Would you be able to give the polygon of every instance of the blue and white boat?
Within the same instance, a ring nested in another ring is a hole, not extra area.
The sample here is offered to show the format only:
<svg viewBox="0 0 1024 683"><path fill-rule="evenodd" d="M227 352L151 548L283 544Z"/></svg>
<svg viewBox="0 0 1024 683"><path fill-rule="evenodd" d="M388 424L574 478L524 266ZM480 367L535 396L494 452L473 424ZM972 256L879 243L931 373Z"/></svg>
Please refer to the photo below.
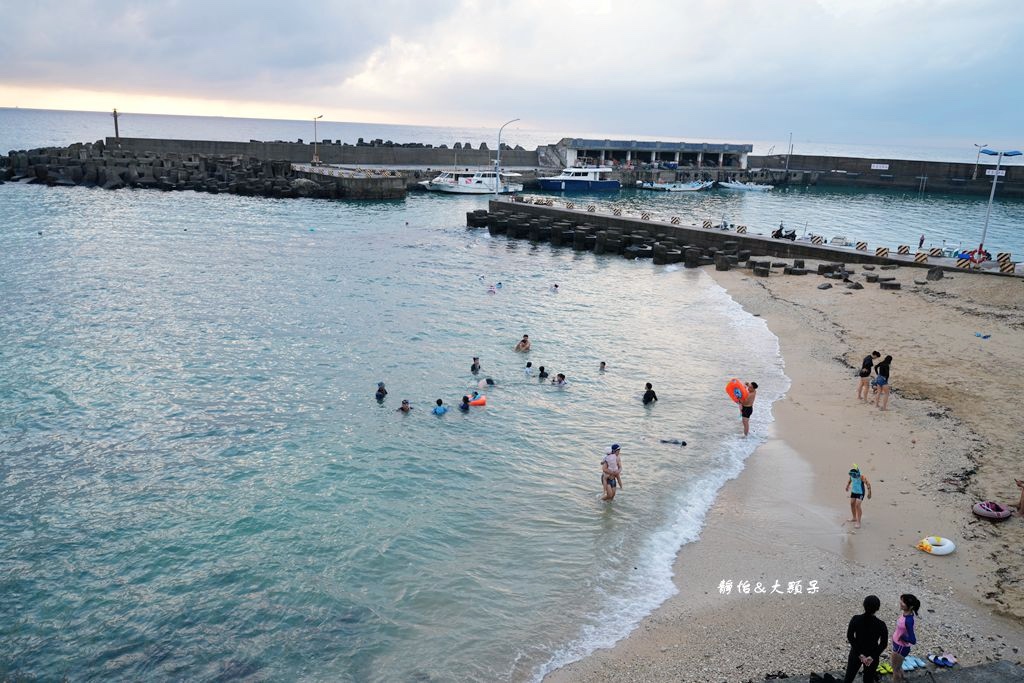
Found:
<svg viewBox="0 0 1024 683"><path fill-rule="evenodd" d="M599 191L618 190L621 186L619 181L606 177L614 170L609 167L599 166L595 167L574 167L566 168L557 176L537 178L541 190L564 191L568 192L583 191Z"/></svg>
<svg viewBox="0 0 1024 683"><path fill-rule="evenodd" d="M637 181L637 188L659 191L674 192L688 192L701 191L709 189L713 186L714 181L696 181L665 183L645 181Z"/></svg>

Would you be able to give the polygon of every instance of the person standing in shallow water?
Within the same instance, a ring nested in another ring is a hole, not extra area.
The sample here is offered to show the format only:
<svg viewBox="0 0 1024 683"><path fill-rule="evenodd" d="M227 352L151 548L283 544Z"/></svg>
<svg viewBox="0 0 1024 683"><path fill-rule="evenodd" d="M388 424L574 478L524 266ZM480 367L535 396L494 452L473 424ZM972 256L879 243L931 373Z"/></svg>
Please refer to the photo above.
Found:
<svg viewBox="0 0 1024 683"><path fill-rule="evenodd" d="M616 494L616 488L622 489L621 478L621 469L622 469L619 444L614 444L606 450L606 454L602 462L602 482L604 490L604 495L602 500L607 501L613 500Z"/></svg>
<svg viewBox="0 0 1024 683"><path fill-rule="evenodd" d="M862 510L862 502L866 494L867 498L871 499L871 483L861 472L858 466L854 464L852 469L848 472L848 481L845 490L851 493L850 500L852 517L849 521L854 522L855 528L861 528Z"/></svg>
<svg viewBox="0 0 1024 683"><path fill-rule="evenodd" d="M652 383L647 382L645 386L646 391L645 392L642 399L644 405L649 405L658 400L657 396L653 389Z"/></svg>
<svg viewBox="0 0 1024 683"><path fill-rule="evenodd" d="M854 616L848 624L847 639L851 647L849 654L844 683L852 683L859 669L863 666L864 670L863 679L865 683L874 683L877 679L877 669L881 654L886 648L888 637L888 631L884 622L875 616L880 606L880 601L877 596L869 595L863 600L864 613Z"/></svg>
<svg viewBox="0 0 1024 683"><path fill-rule="evenodd" d="M480 371L481 367L478 357L473 357L473 361L470 369L471 373L475 375Z"/></svg>
<svg viewBox="0 0 1024 683"><path fill-rule="evenodd" d="M514 351L519 352L526 352L530 351L531 345L528 335L524 334L521 340L514 346Z"/></svg>
<svg viewBox="0 0 1024 683"><path fill-rule="evenodd" d="M742 402L740 408L744 437L748 436L749 432L749 420L752 415L754 402L756 398L756 391L758 387L756 382L744 383L748 391L748 395Z"/></svg>
<svg viewBox="0 0 1024 683"><path fill-rule="evenodd" d="M377 389L375 394L375 398L378 402L382 402L388 393L385 387L385 382L378 382Z"/></svg>

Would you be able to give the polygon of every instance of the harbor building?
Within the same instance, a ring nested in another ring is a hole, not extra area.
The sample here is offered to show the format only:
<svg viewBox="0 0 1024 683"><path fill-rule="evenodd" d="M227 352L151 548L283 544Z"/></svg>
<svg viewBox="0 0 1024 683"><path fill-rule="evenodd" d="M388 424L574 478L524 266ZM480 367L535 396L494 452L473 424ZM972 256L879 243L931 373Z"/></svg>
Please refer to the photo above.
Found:
<svg viewBox="0 0 1024 683"><path fill-rule="evenodd" d="M719 169L742 170L747 169L747 159L753 148L751 144L734 144L615 140L602 140L579 138L563 138L558 143L540 148L542 165L565 167L590 164L633 167L651 165L667 168Z"/></svg>

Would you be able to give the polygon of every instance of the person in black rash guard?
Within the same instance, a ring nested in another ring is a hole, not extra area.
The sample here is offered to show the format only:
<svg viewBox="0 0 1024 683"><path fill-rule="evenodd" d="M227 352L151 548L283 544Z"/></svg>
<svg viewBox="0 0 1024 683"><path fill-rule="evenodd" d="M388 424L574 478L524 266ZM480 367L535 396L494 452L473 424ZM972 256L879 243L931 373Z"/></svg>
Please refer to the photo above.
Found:
<svg viewBox="0 0 1024 683"><path fill-rule="evenodd" d="M878 396L870 403L877 404L880 410L886 410L890 393L889 377L890 373L890 367L892 359L892 355L887 355L882 361L875 365L876 376L873 383L877 388Z"/></svg>
<svg viewBox="0 0 1024 683"><path fill-rule="evenodd" d="M859 372L859 381L857 393L857 398L862 401L867 401L870 389L869 385L871 373L873 368L874 360L880 357L879 351L873 351L863 359L861 368Z"/></svg>
<svg viewBox="0 0 1024 683"><path fill-rule="evenodd" d="M653 389L652 383L646 383L645 387L646 391L643 396L642 400L644 405L648 405L658 400L657 396Z"/></svg>
<svg viewBox="0 0 1024 683"><path fill-rule="evenodd" d="M865 683L874 683L877 679L877 669L881 653L885 650L888 642L888 631L884 622L874 615L881 605L878 596L870 595L864 599L864 613L856 615L850 620L847 632L847 639L851 646L845 675L843 683L852 683L859 669L863 666L864 670L863 679Z"/></svg>

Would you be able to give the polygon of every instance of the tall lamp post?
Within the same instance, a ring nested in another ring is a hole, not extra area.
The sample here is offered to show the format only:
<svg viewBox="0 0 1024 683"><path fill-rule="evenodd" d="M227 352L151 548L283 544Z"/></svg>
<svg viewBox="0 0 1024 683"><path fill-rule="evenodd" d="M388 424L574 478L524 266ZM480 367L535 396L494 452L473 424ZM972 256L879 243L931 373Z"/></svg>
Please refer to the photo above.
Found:
<svg viewBox="0 0 1024 683"><path fill-rule="evenodd" d="M501 181L500 177L501 173L500 169L501 135L504 127L514 122L520 121L519 117L506 122L499 128L498 135L496 164L495 193L495 198L497 199L500 193L501 185Z"/></svg>
<svg viewBox="0 0 1024 683"><path fill-rule="evenodd" d="M979 144L975 143L974 145L978 150L976 156L976 162L974 166L972 177L972 181L977 179L977 174L981 151L982 149L987 147L987 143Z"/></svg>
<svg viewBox="0 0 1024 683"><path fill-rule="evenodd" d="M312 164L319 164L320 160L318 156L317 137L317 120L322 118L324 116L322 114L317 116L313 118L314 128L314 148L312 160Z"/></svg>
<svg viewBox="0 0 1024 683"><path fill-rule="evenodd" d="M999 151L993 150L986 148L981 148L978 152L991 156L997 156L997 162L993 177L992 186L988 203L983 230L977 256L980 257L983 251L992 205L1000 170L1001 160L1004 156L1008 157L1019 156L1023 153L1017 150Z"/></svg>

